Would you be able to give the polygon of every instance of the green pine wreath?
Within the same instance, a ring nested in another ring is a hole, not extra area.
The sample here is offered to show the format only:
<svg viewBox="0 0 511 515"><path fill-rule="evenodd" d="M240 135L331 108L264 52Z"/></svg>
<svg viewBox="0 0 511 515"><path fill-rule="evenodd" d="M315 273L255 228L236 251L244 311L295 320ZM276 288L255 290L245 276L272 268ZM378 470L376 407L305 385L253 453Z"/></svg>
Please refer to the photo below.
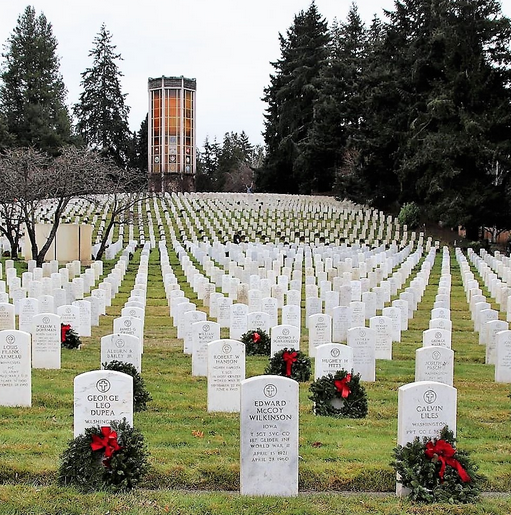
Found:
<svg viewBox="0 0 511 515"><path fill-rule="evenodd" d="M418 436L412 441L403 446L397 446L393 451L394 459L391 463L399 476L399 481L402 485L410 490L409 496L412 501L430 503L439 502L452 504L475 503L478 499L481 488L482 476L477 474L478 467L471 460L467 452L455 449L455 437L446 425L441 431L438 439L430 439L426 437L421 440ZM453 452L454 454L451 459L445 457ZM448 448L450 453L443 454Z"/></svg>
<svg viewBox="0 0 511 515"><path fill-rule="evenodd" d="M148 455L143 436L139 431L131 427L125 419L121 422L113 421L110 427L90 427L85 429L84 433L70 441L68 447L61 455L58 473L58 483L63 486L71 485L76 487L84 493L100 490L121 491L131 490L138 485L141 479L148 471ZM101 448L101 443L93 448L94 443L107 441L111 454L110 458L105 447Z"/></svg>
<svg viewBox="0 0 511 515"><path fill-rule="evenodd" d="M242 335L240 341L245 344L245 349L246 355L263 355L270 356L271 346L271 340L269 335L263 330L259 328L255 330L248 331Z"/></svg>
<svg viewBox="0 0 511 515"><path fill-rule="evenodd" d="M130 375L133 379L133 408L134 412L138 412L147 410L147 403L153 399L147 390L143 379L134 365L130 363L114 360L112 361L103 363L101 367L105 370L109 370L118 371Z"/></svg>
<svg viewBox="0 0 511 515"><path fill-rule="evenodd" d="M334 375L330 374L319 378L311 383L309 399L313 401L313 411L316 415L343 418L365 418L368 411L367 395L365 389L360 383L360 374L354 374L342 369L337 371ZM332 405L333 399L339 399L343 401L342 407L338 408ZM343 391L340 391L335 384L344 383L344 393L348 395L343 397Z"/></svg>
<svg viewBox="0 0 511 515"><path fill-rule="evenodd" d="M79 336L69 324L65 324L61 323L61 347L69 349L76 349L80 348L81 342Z"/></svg>
<svg viewBox="0 0 511 515"><path fill-rule="evenodd" d="M285 348L280 351L276 352L269 362L265 370L265 374L276 375L287 377L289 377L299 382L305 382L309 380L311 375L311 362L310 358L300 351L296 351L293 347L289 349Z"/></svg>

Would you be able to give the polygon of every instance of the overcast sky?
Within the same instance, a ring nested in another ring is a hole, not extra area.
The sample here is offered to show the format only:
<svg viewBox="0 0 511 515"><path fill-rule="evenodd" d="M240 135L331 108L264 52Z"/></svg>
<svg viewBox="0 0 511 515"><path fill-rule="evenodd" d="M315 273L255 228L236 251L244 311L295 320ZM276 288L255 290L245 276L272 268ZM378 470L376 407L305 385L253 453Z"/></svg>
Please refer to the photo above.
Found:
<svg viewBox="0 0 511 515"><path fill-rule="evenodd" d="M278 34L283 33L292 25L295 14L309 7L311 0L176 0L169 1L111 0L35 0L31 3L20 0L0 0L0 42L4 45L17 23L17 19L27 5L33 5L38 15L43 12L53 27L53 32L59 43L58 52L61 59L61 70L68 92L68 105L76 104L81 90L81 73L93 63L88 55L101 24L105 23L123 60L118 64L124 76L122 82L123 92L128 94L126 103L131 107L130 124L131 130L138 130L148 108L147 77L182 76L197 79L197 145L202 146L206 136L221 142L225 133L246 131L252 144L262 144L263 114L266 104L261 101L263 90L269 83L269 75L273 70L270 63L280 57ZM316 0L316 7L330 24L335 18L344 22L352 0ZM393 9L394 0L359 0L357 4L362 18L368 25L375 14L384 19L383 9ZM502 0L503 13L511 17L511 0Z"/></svg>

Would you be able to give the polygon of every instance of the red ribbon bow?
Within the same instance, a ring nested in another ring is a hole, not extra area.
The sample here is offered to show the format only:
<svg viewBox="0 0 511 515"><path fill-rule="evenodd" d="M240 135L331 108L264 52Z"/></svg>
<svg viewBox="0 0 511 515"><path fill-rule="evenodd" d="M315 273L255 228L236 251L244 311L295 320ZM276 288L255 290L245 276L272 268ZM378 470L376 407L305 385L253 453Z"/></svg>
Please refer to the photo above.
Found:
<svg viewBox="0 0 511 515"><path fill-rule="evenodd" d="M107 467L109 467L110 460L114 453L115 452L121 450L122 448L117 441L117 435L116 431L111 431L110 427L105 426L101 428L102 437L95 434L92 435L92 439L91 448L94 451L100 450L104 448L104 457L103 464Z"/></svg>
<svg viewBox="0 0 511 515"><path fill-rule="evenodd" d="M441 467L439 472L439 476L442 482L443 482L446 465L448 465L455 468L463 482L470 482L471 480L469 476L462 466L454 457L456 451L447 441L439 439L434 443L431 441L427 442L425 452L428 459L434 459L441 462Z"/></svg>
<svg viewBox="0 0 511 515"><path fill-rule="evenodd" d="M286 364L286 376L289 377L291 376L292 368L292 364L297 361L297 353L296 351L291 353L292 352L285 351L283 354L283 359Z"/></svg>
<svg viewBox="0 0 511 515"><path fill-rule="evenodd" d="M351 374L347 374L342 380L336 380L334 381L335 387L336 387L338 392L341 393L342 398L347 398L351 392L350 387L346 384L351 381Z"/></svg>
<svg viewBox="0 0 511 515"><path fill-rule="evenodd" d="M257 343L261 338L260 334L256 332L254 332L253 335L253 343Z"/></svg>
<svg viewBox="0 0 511 515"><path fill-rule="evenodd" d="M71 329L71 325L67 324L61 324L61 342L65 342L67 334L67 332Z"/></svg>

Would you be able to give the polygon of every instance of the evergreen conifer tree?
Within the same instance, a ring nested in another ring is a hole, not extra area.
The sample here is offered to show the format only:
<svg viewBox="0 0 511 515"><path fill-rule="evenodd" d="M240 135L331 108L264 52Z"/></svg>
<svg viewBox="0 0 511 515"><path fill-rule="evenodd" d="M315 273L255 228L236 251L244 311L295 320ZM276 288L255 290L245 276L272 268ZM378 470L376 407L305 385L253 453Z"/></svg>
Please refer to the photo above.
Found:
<svg viewBox="0 0 511 515"><path fill-rule="evenodd" d="M310 165L309 152L309 144L313 119L313 107L319 96L320 75L329 55L329 34L326 21L322 17L313 1L308 10L295 16L293 25L289 28L285 36L279 34L281 57L272 64L276 72L270 76L270 84L264 91L263 99L268 105L265 115L265 124L264 137L267 149L265 166L259 171L257 179L258 188L277 192L306 193L321 188L320 179Z"/></svg>
<svg viewBox="0 0 511 515"><path fill-rule="evenodd" d="M350 138L359 127L362 100L360 92L361 78L364 72L367 31L359 15L356 5L352 3L345 23L334 22L330 30L332 40L329 64L322 69L319 96L314 108L314 116L311 134L311 160L310 167L318 170L322 175L323 190L330 190L334 180L346 166L347 157L352 146L356 152L356 143L349 144Z"/></svg>
<svg viewBox="0 0 511 515"><path fill-rule="evenodd" d="M509 19L502 16L499 3L493 0L401 0L395 3L395 10L388 13L389 21L383 28L384 35L372 58L372 69L367 75L366 103L364 113L364 127L361 134L363 182L380 196L372 202L381 207L393 201L400 203L415 201L433 218L452 226L465 225L471 238L477 238L477 228L483 225L511 225L511 212L508 199L511 146L511 52L511 27Z"/></svg>
<svg viewBox="0 0 511 515"><path fill-rule="evenodd" d="M59 70L60 62L56 52L58 43L53 34L52 26L42 13L37 16L34 8L28 5L24 12L19 16L16 27L7 42L3 56L5 60L1 76L2 82L0 86L0 108L2 113L4 126L1 137L4 146L30 147L54 154L58 153L58 149L71 140L71 127L69 114L65 103L66 91L63 80Z"/></svg>
<svg viewBox="0 0 511 515"><path fill-rule="evenodd" d="M127 94L122 94L121 81L122 74L116 62L121 59L121 55L115 52L116 47L112 42L112 36L103 23L101 28L94 40L94 45L89 55L93 60L92 67L88 68L81 74L82 78L81 85L83 89L78 102L74 107L74 112L78 120L77 131L89 148L100 151L103 155L111 157L120 166L126 166L129 158L131 134L128 124L129 107L125 103Z"/></svg>

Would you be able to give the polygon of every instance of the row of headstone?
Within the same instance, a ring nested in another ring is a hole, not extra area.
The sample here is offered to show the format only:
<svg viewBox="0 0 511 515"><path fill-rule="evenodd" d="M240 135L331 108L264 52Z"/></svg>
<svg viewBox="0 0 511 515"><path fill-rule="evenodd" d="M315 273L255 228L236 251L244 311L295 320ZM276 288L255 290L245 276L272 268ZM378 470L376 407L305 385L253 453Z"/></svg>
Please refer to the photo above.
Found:
<svg viewBox="0 0 511 515"><path fill-rule="evenodd" d="M462 276L463 285L466 292L472 319L474 323L474 329L479 332L479 343L485 346L485 363L495 365L495 382L511 382L511 334L507 321L499 320L499 311L492 309L492 305L483 293L482 289L472 270L468 261L460 250L456 248L456 258L459 264ZM487 281L491 278L491 283L490 287L495 288L495 279L488 271L488 265L470 249L468 255L477 270L481 270ZM507 286L497 287L501 307L503 302L507 310L511 303L503 300L506 296Z"/></svg>
<svg viewBox="0 0 511 515"><path fill-rule="evenodd" d="M150 251L150 246L147 242L142 248L139 265L135 279L134 285L127 300L121 309L120 316L113 320L113 332L101 338L101 366L112 361L118 361L132 364L140 374L142 369L143 340L145 320L145 313L148 277L148 266Z"/></svg>
<svg viewBox="0 0 511 515"><path fill-rule="evenodd" d="M0 303L0 385L0 405L11 406L31 406L31 368L57 369L61 368L61 324L68 324L81 336L91 336L91 324L99 325L99 314L105 314L107 299L109 303L125 273L127 258L120 260L114 274L119 274L110 282L103 282L109 286L90 291L91 296L68 304L57 306L54 312L42 312L47 306L42 298L21 298L19 302L19 329L15 330L15 306L7 302ZM125 351L124 347L135 349L135 344L127 338L123 345L123 349L119 350L122 335L112 335L102 341L102 360L117 359L125 362L129 359L121 359L121 353ZM56 280L64 269L63 278L80 275L79 261L71 263L65 268L55 272L56 262L51 262L51 268L44 267L45 273L51 274L50 279ZM90 285L93 286L103 273L102 262L97 262L85 272L91 278ZM28 262L32 274L40 273L34 262ZM9 272L10 279L16 276L13 272ZM23 275L25 281L31 280L29 276ZM7 270L14 270L10 262ZM95 273L93 281L89 269ZM136 354L133 350L127 349L129 353Z"/></svg>
<svg viewBox="0 0 511 515"><path fill-rule="evenodd" d="M448 248L444 247L442 253L441 273L437 293L430 315L429 328L423 332L423 347L416 350L415 365L415 381L433 381L442 383L452 386L454 370L454 353L451 348L452 338L452 323L450 319L450 296L451 292L450 257Z"/></svg>
<svg viewBox="0 0 511 515"><path fill-rule="evenodd" d="M222 198L217 194L193 194L186 196L175 194L168 194L162 200L162 207L166 217L172 217L176 222L179 237L185 237L194 241L223 241L233 236L235 232L244 232L250 240L264 243L285 241L298 243L306 240L316 244L344 239L354 240L361 238L367 241L372 241L376 238L390 241L393 237L400 238L398 221L372 210L361 211L351 204L337 203L317 197L301 198L280 196L278 204L272 195L243 196L236 204L233 198ZM403 229L402 241L407 242L408 234L404 225ZM284 215L287 219L285 228L281 220ZM296 210L296 203L302 203L300 210ZM292 213L285 206L293 204ZM413 240L417 237L413 232L409 238ZM244 205L242 211L238 208L242 201ZM189 228L197 227L195 233ZM264 209L264 220L260 220ZM315 210L323 203L320 211ZM375 229L377 223L379 228Z"/></svg>
<svg viewBox="0 0 511 515"><path fill-rule="evenodd" d="M242 495L261 496L294 496L298 494L298 458L299 422L298 383L287 378L263 375L242 381L241 389L240 438L240 491ZM449 385L433 381L417 381L400 387L398 391L398 425L397 444L404 446L415 438L438 438L443 427L447 426L456 436L457 422L457 390ZM400 496L408 494L396 477L396 493Z"/></svg>

